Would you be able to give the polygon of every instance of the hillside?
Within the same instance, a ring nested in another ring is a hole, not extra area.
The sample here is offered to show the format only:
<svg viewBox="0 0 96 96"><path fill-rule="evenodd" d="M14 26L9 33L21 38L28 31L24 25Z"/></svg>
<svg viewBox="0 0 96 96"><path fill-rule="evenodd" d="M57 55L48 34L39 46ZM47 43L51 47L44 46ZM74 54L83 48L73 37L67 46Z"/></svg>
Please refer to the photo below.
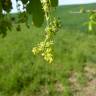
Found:
<svg viewBox="0 0 96 96"><path fill-rule="evenodd" d="M85 9L95 8L96 4L90 4L88 5L79 5L61 6L57 9L55 14L59 16L62 22L62 27L55 37L54 54L54 64L48 64L44 61L42 57L36 56L34 56L31 50L38 42L42 40L44 35L43 30L44 32L44 27L40 28L37 28L32 25L31 24L29 29L23 24L21 25L22 29L21 31L16 31L15 26L16 28L15 24L13 30L8 32L8 35L4 38L0 38L0 96L96 96L96 90L95 92L96 84L96 29L92 32L88 32L87 26L83 26L85 21L86 23L88 14L71 14L70 11L77 11L82 7L87 8Z"/></svg>

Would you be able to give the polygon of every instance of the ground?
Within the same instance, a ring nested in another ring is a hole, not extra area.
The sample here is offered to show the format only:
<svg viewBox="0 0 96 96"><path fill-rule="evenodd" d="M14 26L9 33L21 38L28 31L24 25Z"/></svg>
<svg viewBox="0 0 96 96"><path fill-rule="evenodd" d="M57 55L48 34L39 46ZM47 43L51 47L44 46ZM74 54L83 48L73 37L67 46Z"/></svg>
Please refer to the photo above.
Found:
<svg viewBox="0 0 96 96"><path fill-rule="evenodd" d="M78 76L79 74L74 72L72 73L69 79L71 86L71 88L74 94L74 96L96 96L96 67L95 69L96 66L91 66L93 65L89 66L89 64L86 66L85 66L83 75L87 78L87 80L83 86L79 83L78 82Z"/></svg>

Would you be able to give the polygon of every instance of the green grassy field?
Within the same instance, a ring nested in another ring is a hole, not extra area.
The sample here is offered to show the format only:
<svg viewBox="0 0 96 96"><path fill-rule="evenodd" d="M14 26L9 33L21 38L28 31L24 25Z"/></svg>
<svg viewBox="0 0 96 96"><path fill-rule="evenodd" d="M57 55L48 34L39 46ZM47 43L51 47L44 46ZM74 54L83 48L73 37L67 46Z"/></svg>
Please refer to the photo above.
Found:
<svg viewBox="0 0 96 96"><path fill-rule="evenodd" d="M75 82L78 86L79 83L81 89L87 85L87 84L90 80L89 75L94 76L91 78L92 80L96 79L96 32L95 28L93 32L88 32L87 26L84 26L84 22L88 21L87 20L88 14L71 14L70 11L77 11L82 7L83 7L87 9L93 8L92 9L96 7L96 4L92 4L88 5L80 5L64 6L60 6L56 11L56 15L58 15L61 19L62 23L62 27L55 37L54 54L54 64L48 64L44 61L42 57L37 56L33 56L32 49L38 42L43 40L44 32L43 34L44 27L40 28L35 28L32 24L30 29L27 29L25 25L22 24L22 30L19 32L15 30L15 24L13 30L8 32L8 35L4 38L0 38L0 96L84 96L88 96L90 95L76 95L77 92L78 94L78 87L74 86ZM88 77L86 74L86 67L90 69L88 71L87 69ZM81 91L79 90L80 94L81 94ZM91 96L95 96L94 94ZM89 71L91 70L92 72ZM94 72L92 71L95 70ZM76 79L75 81L73 80Z"/></svg>

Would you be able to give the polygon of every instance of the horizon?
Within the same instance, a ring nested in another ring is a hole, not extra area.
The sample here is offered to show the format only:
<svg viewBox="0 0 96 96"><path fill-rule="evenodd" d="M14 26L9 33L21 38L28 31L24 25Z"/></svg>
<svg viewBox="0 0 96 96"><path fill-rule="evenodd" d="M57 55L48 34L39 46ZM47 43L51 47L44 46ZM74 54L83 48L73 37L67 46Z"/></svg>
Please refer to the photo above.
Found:
<svg viewBox="0 0 96 96"><path fill-rule="evenodd" d="M96 0L59 0L59 5L68 5L81 4L87 4L92 3L96 3Z"/></svg>

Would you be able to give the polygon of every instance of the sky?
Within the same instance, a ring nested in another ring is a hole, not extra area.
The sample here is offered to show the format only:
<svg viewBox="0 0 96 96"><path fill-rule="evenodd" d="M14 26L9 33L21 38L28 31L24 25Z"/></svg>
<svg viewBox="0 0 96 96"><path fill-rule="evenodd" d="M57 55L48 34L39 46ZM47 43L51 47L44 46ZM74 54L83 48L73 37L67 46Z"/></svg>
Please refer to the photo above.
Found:
<svg viewBox="0 0 96 96"><path fill-rule="evenodd" d="M92 3L96 3L96 0L59 0L59 5L65 5L69 4L67 5L72 4L81 4Z"/></svg>
<svg viewBox="0 0 96 96"><path fill-rule="evenodd" d="M59 5L64 5L77 4L81 4L92 3L96 3L96 0L59 0ZM12 12L17 12L16 7L16 0L12 0L13 4L13 7ZM22 5L21 8L22 10Z"/></svg>

